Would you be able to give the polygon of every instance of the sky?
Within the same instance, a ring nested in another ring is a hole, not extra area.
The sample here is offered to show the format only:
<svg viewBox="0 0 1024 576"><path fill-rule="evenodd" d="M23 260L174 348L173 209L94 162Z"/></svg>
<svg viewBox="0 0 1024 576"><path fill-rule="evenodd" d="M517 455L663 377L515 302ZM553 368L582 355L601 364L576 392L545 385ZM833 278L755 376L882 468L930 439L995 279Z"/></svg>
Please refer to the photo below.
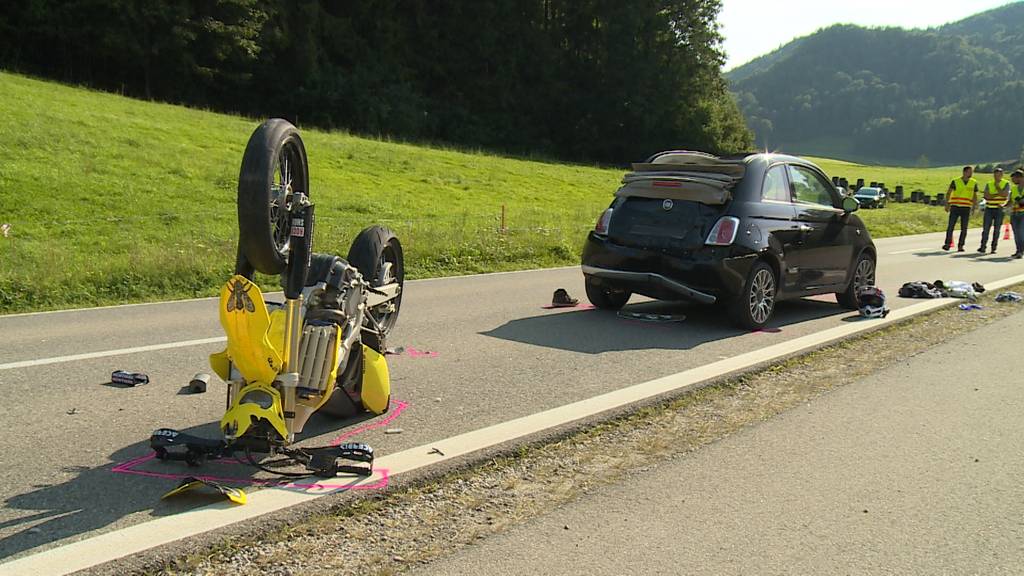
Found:
<svg viewBox="0 0 1024 576"><path fill-rule="evenodd" d="M926 28L959 20L971 15L1013 2L1006 0L732 0L722 0L723 7L719 17L727 60L726 71L776 49L796 38L810 34L821 28L840 23L848 23L866 26L897 26L905 28Z"/></svg>

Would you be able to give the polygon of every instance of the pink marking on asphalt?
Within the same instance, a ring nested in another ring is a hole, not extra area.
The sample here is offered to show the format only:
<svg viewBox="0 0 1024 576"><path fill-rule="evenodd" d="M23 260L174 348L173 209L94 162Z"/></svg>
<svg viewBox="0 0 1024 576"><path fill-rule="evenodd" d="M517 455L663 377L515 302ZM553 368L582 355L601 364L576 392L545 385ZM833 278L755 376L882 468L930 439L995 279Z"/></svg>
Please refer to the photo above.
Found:
<svg viewBox="0 0 1024 576"><path fill-rule="evenodd" d="M409 407L409 403L399 400L392 400L393 405L385 418L349 431L342 433L331 441L330 445L335 446L339 445L345 440L358 434L366 431L386 426L392 422L404 411Z"/></svg>
<svg viewBox="0 0 1024 576"><path fill-rule="evenodd" d="M592 304L579 304L575 306L559 306L547 305L540 307L543 309L561 309L582 311L596 309Z"/></svg>
<svg viewBox="0 0 1024 576"><path fill-rule="evenodd" d="M138 469L138 467L155 459L157 454L151 453L120 463L111 468L111 473L116 473L171 480L180 480L190 476L209 481L245 484L290 489L308 489L319 488L331 490L352 489L382 489L387 487L389 477L387 469L375 469L374 472L382 474L380 480L372 484L335 484L315 483L311 484L290 482L283 483L279 480L264 480L240 477L228 477L179 473L152 472ZM347 439L366 431L386 426L395 420L403 411L409 407L409 403L399 400L393 400L387 416L380 420L345 432L331 440L330 445L337 446ZM212 461L208 464L243 464L239 460L232 458Z"/></svg>
<svg viewBox="0 0 1024 576"><path fill-rule="evenodd" d="M438 357L440 353L433 351L421 351L413 347L409 347L404 350L410 357L417 358L421 357L432 358Z"/></svg>

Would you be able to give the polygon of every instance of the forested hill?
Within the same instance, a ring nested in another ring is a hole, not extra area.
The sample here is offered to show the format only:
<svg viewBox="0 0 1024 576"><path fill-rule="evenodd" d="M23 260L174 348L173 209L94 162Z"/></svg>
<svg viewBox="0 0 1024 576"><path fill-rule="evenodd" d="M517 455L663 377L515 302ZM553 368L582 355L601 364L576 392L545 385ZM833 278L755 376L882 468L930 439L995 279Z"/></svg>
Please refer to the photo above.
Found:
<svg viewBox="0 0 1024 576"><path fill-rule="evenodd" d="M914 30L837 25L800 39L726 74L755 135L757 145L798 153L899 163L938 164L998 161L1020 158L1024 144L1024 2L1017 2L936 29Z"/></svg>
<svg viewBox="0 0 1024 576"><path fill-rule="evenodd" d="M586 161L629 163L662 149L683 147L725 152L749 148L751 137L720 72L724 60L716 20L722 0L384 0L345 2L330 0L34 0L30 2L6 1L0 15L0 68L141 97L257 116L282 116L307 126L345 129L357 133Z"/></svg>

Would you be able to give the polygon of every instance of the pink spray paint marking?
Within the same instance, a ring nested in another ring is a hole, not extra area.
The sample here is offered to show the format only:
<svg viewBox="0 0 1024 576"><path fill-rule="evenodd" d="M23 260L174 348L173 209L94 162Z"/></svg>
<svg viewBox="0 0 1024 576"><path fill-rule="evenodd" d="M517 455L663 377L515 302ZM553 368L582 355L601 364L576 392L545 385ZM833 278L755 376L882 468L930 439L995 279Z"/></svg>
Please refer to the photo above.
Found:
<svg viewBox="0 0 1024 576"><path fill-rule="evenodd" d="M271 486L277 488L300 490L339 490L354 489L359 490L384 489L388 486L389 474L387 469L374 469L374 475L379 475L379 479L372 483L358 483L360 479L354 479L347 484L317 482L313 483L283 482L276 480L264 480L234 476L198 475L194 474L154 472L138 469L143 465L156 459L156 454L152 452L143 456L117 464L111 469L112 473L125 474L169 480L181 480L187 477L194 477L204 480L217 482L246 484L256 486ZM380 420L345 432L330 441L330 446L336 446L355 435L390 424L410 405L406 402L394 399L387 416ZM244 464L235 458L210 461L208 464L240 465Z"/></svg>
<svg viewBox="0 0 1024 576"><path fill-rule="evenodd" d="M439 356L439 353L435 351L421 351L413 347L409 347L404 349L404 353L413 358L435 358Z"/></svg>
<svg viewBox="0 0 1024 576"><path fill-rule="evenodd" d="M763 328L751 331L754 333L780 333L783 331L779 328L769 327L767 328Z"/></svg>

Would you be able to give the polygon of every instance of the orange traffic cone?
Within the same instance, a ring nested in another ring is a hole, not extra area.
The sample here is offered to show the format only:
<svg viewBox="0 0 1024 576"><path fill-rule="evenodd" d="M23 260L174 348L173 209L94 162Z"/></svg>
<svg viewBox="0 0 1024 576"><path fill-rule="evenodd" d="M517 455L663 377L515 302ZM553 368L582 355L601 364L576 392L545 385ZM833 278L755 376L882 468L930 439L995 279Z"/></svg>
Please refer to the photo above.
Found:
<svg viewBox="0 0 1024 576"><path fill-rule="evenodd" d="M1004 231L1003 240L1009 240L1010 238L1010 229L1011 231L1010 223L1006 223L1004 227Z"/></svg>

